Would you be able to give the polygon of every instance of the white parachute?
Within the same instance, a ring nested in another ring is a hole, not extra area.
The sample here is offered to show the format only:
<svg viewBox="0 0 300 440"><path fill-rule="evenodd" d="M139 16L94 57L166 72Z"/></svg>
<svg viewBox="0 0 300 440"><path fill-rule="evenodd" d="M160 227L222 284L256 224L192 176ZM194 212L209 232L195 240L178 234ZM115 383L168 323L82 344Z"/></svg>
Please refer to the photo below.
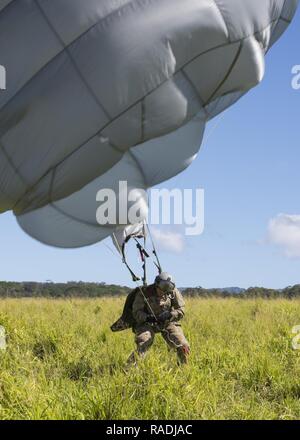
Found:
<svg viewBox="0 0 300 440"><path fill-rule="evenodd" d="M102 187L118 191L119 181L127 181L129 189L146 189L180 173L193 161L199 150L206 122L233 104L245 93L260 82L264 74L264 58L266 53L287 28L299 4L296 0L0 0L0 62L7 70L7 89L0 92L0 212L13 210L21 227L29 234L44 243L60 247L79 247L95 243L112 234L119 225L100 226L96 219L96 194ZM142 191L139 202L145 215L147 202Z"/></svg>

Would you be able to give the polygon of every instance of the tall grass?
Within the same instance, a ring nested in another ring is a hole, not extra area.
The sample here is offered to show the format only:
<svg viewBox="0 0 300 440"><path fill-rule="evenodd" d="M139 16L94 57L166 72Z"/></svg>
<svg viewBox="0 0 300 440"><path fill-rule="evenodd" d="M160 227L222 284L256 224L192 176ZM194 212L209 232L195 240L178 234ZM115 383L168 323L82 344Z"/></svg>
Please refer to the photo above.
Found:
<svg viewBox="0 0 300 440"><path fill-rule="evenodd" d="M134 347L133 334L129 331L113 334L108 327L119 316L124 300L107 298L94 300L5 299L0 301L0 324L5 327L7 335L7 350L0 353L0 419L300 419L300 352L291 349L292 327L300 323L300 302L284 300L193 299L187 300L187 311L183 326L192 349L189 366L177 367L175 353L169 352L160 335L144 361L126 371L126 360Z"/></svg>

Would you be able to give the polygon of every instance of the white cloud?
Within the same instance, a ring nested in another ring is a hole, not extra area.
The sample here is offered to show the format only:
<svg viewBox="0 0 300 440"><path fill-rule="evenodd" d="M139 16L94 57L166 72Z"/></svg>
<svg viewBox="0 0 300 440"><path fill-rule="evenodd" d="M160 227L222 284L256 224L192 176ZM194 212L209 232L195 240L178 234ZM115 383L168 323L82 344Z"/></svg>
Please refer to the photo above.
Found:
<svg viewBox="0 0 300 440"><path fill-rule="evenodd" d="M163 231L156 228L152 228L152 232L153 238L157 245L160 250L175 253L182 253L185 247L185 243L184 236L180 233L169 231Z"/></svg>
<svg viewBox="0 0 300 440"><path fill-rule="evenodd" d="M271 243L282 247L285 255L290 258L300 258L300 215L279 214L274 218L269 221L268 230L268 241Z"/></svg>

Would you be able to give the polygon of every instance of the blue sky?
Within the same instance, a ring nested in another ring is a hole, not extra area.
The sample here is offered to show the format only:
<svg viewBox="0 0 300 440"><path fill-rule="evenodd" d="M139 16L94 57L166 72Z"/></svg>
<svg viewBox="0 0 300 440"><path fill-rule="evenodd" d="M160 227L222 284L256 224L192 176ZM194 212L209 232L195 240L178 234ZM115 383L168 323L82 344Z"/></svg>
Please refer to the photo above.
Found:
<svg viewBox="0 0 300 440"><path fill-rule="evenodd" d="M194 286L215 287L234 286L247 287L256 285L279 288L289 285L300 283L300 252L289 252L288 246L294 243L291 234L283 237L279 229L281 247L275 244L277 235L268 240L268 223L282 212L285 216L300 215L300 202L299 198L300 178L299 118L300 114L300 92L291 88L291 68L300 63L299 40L300 16L299 11L293 23L285 35L268 55L266 75L262 83L234 106L209 124L199 156L188 170L167 183L166 187L193 188L200 187L205 189L205 231L200 237L186 237L184 250L178 253L162 252L161 259L165 269L173 273L179 286ZM115 254L102 243L91 247L75 250L61 250L45 246L28 237L20 229L11 213L0 215L1 247L0 280L19 280L56 281L81 280L131 285L126 271ZM294 228L295 238L299 232Z"/></svg>

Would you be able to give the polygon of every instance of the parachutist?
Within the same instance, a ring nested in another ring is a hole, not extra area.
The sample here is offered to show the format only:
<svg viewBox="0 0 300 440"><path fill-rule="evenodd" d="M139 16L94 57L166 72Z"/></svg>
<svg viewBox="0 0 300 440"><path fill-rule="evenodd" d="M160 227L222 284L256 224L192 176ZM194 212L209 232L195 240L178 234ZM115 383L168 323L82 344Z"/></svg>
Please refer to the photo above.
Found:
<svg viewBox="0 0 300 440"><path fill-rule="evenodd" d="M184 315L185 304L182 296L169 274L163 272L156 277L154 284L143 289L143 294L137 290L132 306L132 314L135 322L133 329L137 346L136 352L132 353L128 360L128 364L132 363L136 364L137 357L144 357L154 341L155 334L160 333L170 348L177 350L178 361L181 364L187 363L190 352L189 344L184 335L180 322ZM144 302L146 297L147 303Z"/></svg>

